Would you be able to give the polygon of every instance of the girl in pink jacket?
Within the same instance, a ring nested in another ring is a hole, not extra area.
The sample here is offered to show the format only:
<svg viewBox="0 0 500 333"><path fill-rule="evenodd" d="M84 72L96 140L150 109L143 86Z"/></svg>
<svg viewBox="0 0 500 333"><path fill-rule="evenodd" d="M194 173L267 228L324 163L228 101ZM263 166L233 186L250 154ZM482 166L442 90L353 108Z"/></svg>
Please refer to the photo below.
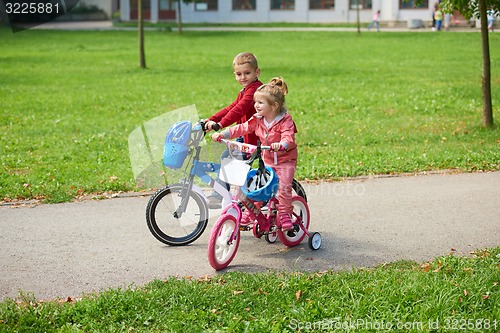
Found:
<svg viewBox="0 0 500 333"><path fill-rule="evenodd" d="M271 146L272 150L263 151L263 159L266 165L271 166L276 172L279 178L279 190L277 196L279 202L278 211L279 218L278 222L283 231L293 229L291 214L293 210L292 201L292 186L298 155L295 140L296 126L285 106L285 96L288 91L286 83L280 76L272 79L268 84L263 85L257 89L254 95L254 106L257 113L246 122L229 128L220 133L213 133L212 140L217 141L222 137L227 139L234 138L253 132L259 139L262 145ZM249 214L244 214L242 224L249 223Z"/></svg>

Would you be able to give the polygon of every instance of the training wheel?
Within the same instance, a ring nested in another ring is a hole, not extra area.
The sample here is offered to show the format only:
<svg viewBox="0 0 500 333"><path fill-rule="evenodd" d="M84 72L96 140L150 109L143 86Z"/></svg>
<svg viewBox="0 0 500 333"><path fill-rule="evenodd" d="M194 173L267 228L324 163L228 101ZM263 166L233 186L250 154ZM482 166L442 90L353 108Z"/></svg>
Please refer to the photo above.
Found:
<svg viewBox="0 0 500 333"><path fill-rule="evenodd" d="M318 232L312 232L314 233L310 233L310 238L309 236L308 244L311 250L317 250L321 247L322 237L321 239L321 234Z"/></svg>
<svg viewBox="0 0 500 333"><path fill-rule="evenodd" d="M270 232L266 234L265 235L265 240L269 243L275 243L278 237L277 234L277 232Z"/></svg>

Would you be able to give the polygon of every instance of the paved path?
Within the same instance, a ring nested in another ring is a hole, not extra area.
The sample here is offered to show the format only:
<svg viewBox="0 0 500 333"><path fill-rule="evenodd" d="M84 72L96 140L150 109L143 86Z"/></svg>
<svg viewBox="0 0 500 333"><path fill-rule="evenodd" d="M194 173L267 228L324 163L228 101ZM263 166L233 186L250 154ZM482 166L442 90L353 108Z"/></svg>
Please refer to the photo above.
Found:
<svg viewBox="0 0 500 333"><path fill-rule="evenodd" d="M344 31L357 32L357 27L256 27L234 26L220 27L209 26L205 27L182 27L182 31L254 31L258 32L273 31L303 31L336 32ZM137 30L137 27L114 27L111 21L83 21L81 22L48 22L34 28L35 29L78 30ZM381 27L380 32L434 32L429 28L412 29L404 27ZM451 27L450 32L480 32L480 28L460 27ZM367 30L367 23L361 23L361 32L377 33L376 29ZM161 28L146 27L145 30L157 30ZM173 28L174 32L177 29Z"/></svg>
<svg viewBox="0 0 500 333"><path fill-rule="evenodd" d="M370 266L402 259L425 261L452 252L465 256L475 249L500 245L500 172L467 174L438 174L422 176L358 179L333 183L305 184L312 216L311 229L322 233L324 246L316 252L309 250L306 242L290 250L278 243L270 244L252 237L250 233L243 233L239 251L227 271L258 272L272 270L307 270L348 269L354 266ZM144 284L156 278L162 279L174 275L199 277L208 274L216 274L209 264L206 253L208 235L215 219L211 219L208 229L200 239L187 247L168 247L159 242L150 234L145 221L145 209L149 197L130 197L20 208L0 206L0 299L19 296L19 290L33 293L39 299L75 297L87 292L110 288Z"/></svg>

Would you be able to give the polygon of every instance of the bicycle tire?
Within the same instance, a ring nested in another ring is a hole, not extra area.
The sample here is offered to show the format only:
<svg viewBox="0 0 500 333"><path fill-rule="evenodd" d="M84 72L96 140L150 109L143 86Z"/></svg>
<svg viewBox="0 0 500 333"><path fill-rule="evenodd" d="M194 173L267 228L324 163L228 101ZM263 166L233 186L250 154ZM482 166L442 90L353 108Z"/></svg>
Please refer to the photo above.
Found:
<svg viewBox="0 0 500 333"><path fill-rule="evenodd" d="M307 202L307 196L305 190L300 183L300 182L295 179L294 178L292 182L292 186L293 192L294 190L296 194L301 197Z"/></svg>
<svg viewBox="0 0 500 333"><path fill-rule="evenodd" d="M237 226L237 220L232 214L223 214L215 223L210 235L207 252L210 265L217 271L226 268L233 259L236 254L240 240L240 230L237 231L236 239L230 244L227 242Z"/></svg>
<svg viewBox="0 0 500 333"><path fill-rule="evenodd" d="M203 197L198 192L190 191L186 210L179 219L174 214L179 206L182 198L180 194L184 187L180 184L166 185L151 196L146 209L146 219L148 227L153 236L161 242L168 245L175 246L180 246L189 244L199 238L205 230L208 223L208 207Z"/></svg>
<svg viewBox="0 0 500 333"><path fill-rule="evenodd" d="M301 243L304 238L307 234L299 226L295 226L294 230L284 231L284 232L280 229L277 231L278 237L283 244L288 247L292 247L296 246ZM292 204L294 207L294 213L301 217L305 230L308 230L310 222L310 214L308 205L306 201L302 197L298 196L294 196L292 200ZM292 218L292 222L296 224L296 218L293 214Z"/></svg>
<svg viewBox="0 0 500 333"><path fill-rule="evenodd" d="M300 183L300 182L295 179L293 179L292 184L292 194L293 196L297 195L301 197L307 202L307 196L305 190ZM261 209L264 211L262 212L266 212L268 201L264 202L263 203Z"/></svg>

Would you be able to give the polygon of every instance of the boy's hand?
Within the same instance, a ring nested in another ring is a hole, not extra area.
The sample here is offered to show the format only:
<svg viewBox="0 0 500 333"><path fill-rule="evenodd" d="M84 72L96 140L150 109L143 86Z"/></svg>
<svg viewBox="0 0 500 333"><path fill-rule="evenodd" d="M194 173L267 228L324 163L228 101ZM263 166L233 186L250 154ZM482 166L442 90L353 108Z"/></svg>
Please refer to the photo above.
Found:
<svg viewBox="0 0 500 333"><path fill-rule="evenodd" d="M219 133L214 133L212 136L212 140L216 142L220 142L223 137L223 134Z"/></svg>
<svg viewBox="0 0 500 333"><path fill-rule="evenodd" d="M205 128L208 132L209 131L213 130L213 126L217 124L216 122L212 121L211 122L210 120L205 123Z"/></svg>

